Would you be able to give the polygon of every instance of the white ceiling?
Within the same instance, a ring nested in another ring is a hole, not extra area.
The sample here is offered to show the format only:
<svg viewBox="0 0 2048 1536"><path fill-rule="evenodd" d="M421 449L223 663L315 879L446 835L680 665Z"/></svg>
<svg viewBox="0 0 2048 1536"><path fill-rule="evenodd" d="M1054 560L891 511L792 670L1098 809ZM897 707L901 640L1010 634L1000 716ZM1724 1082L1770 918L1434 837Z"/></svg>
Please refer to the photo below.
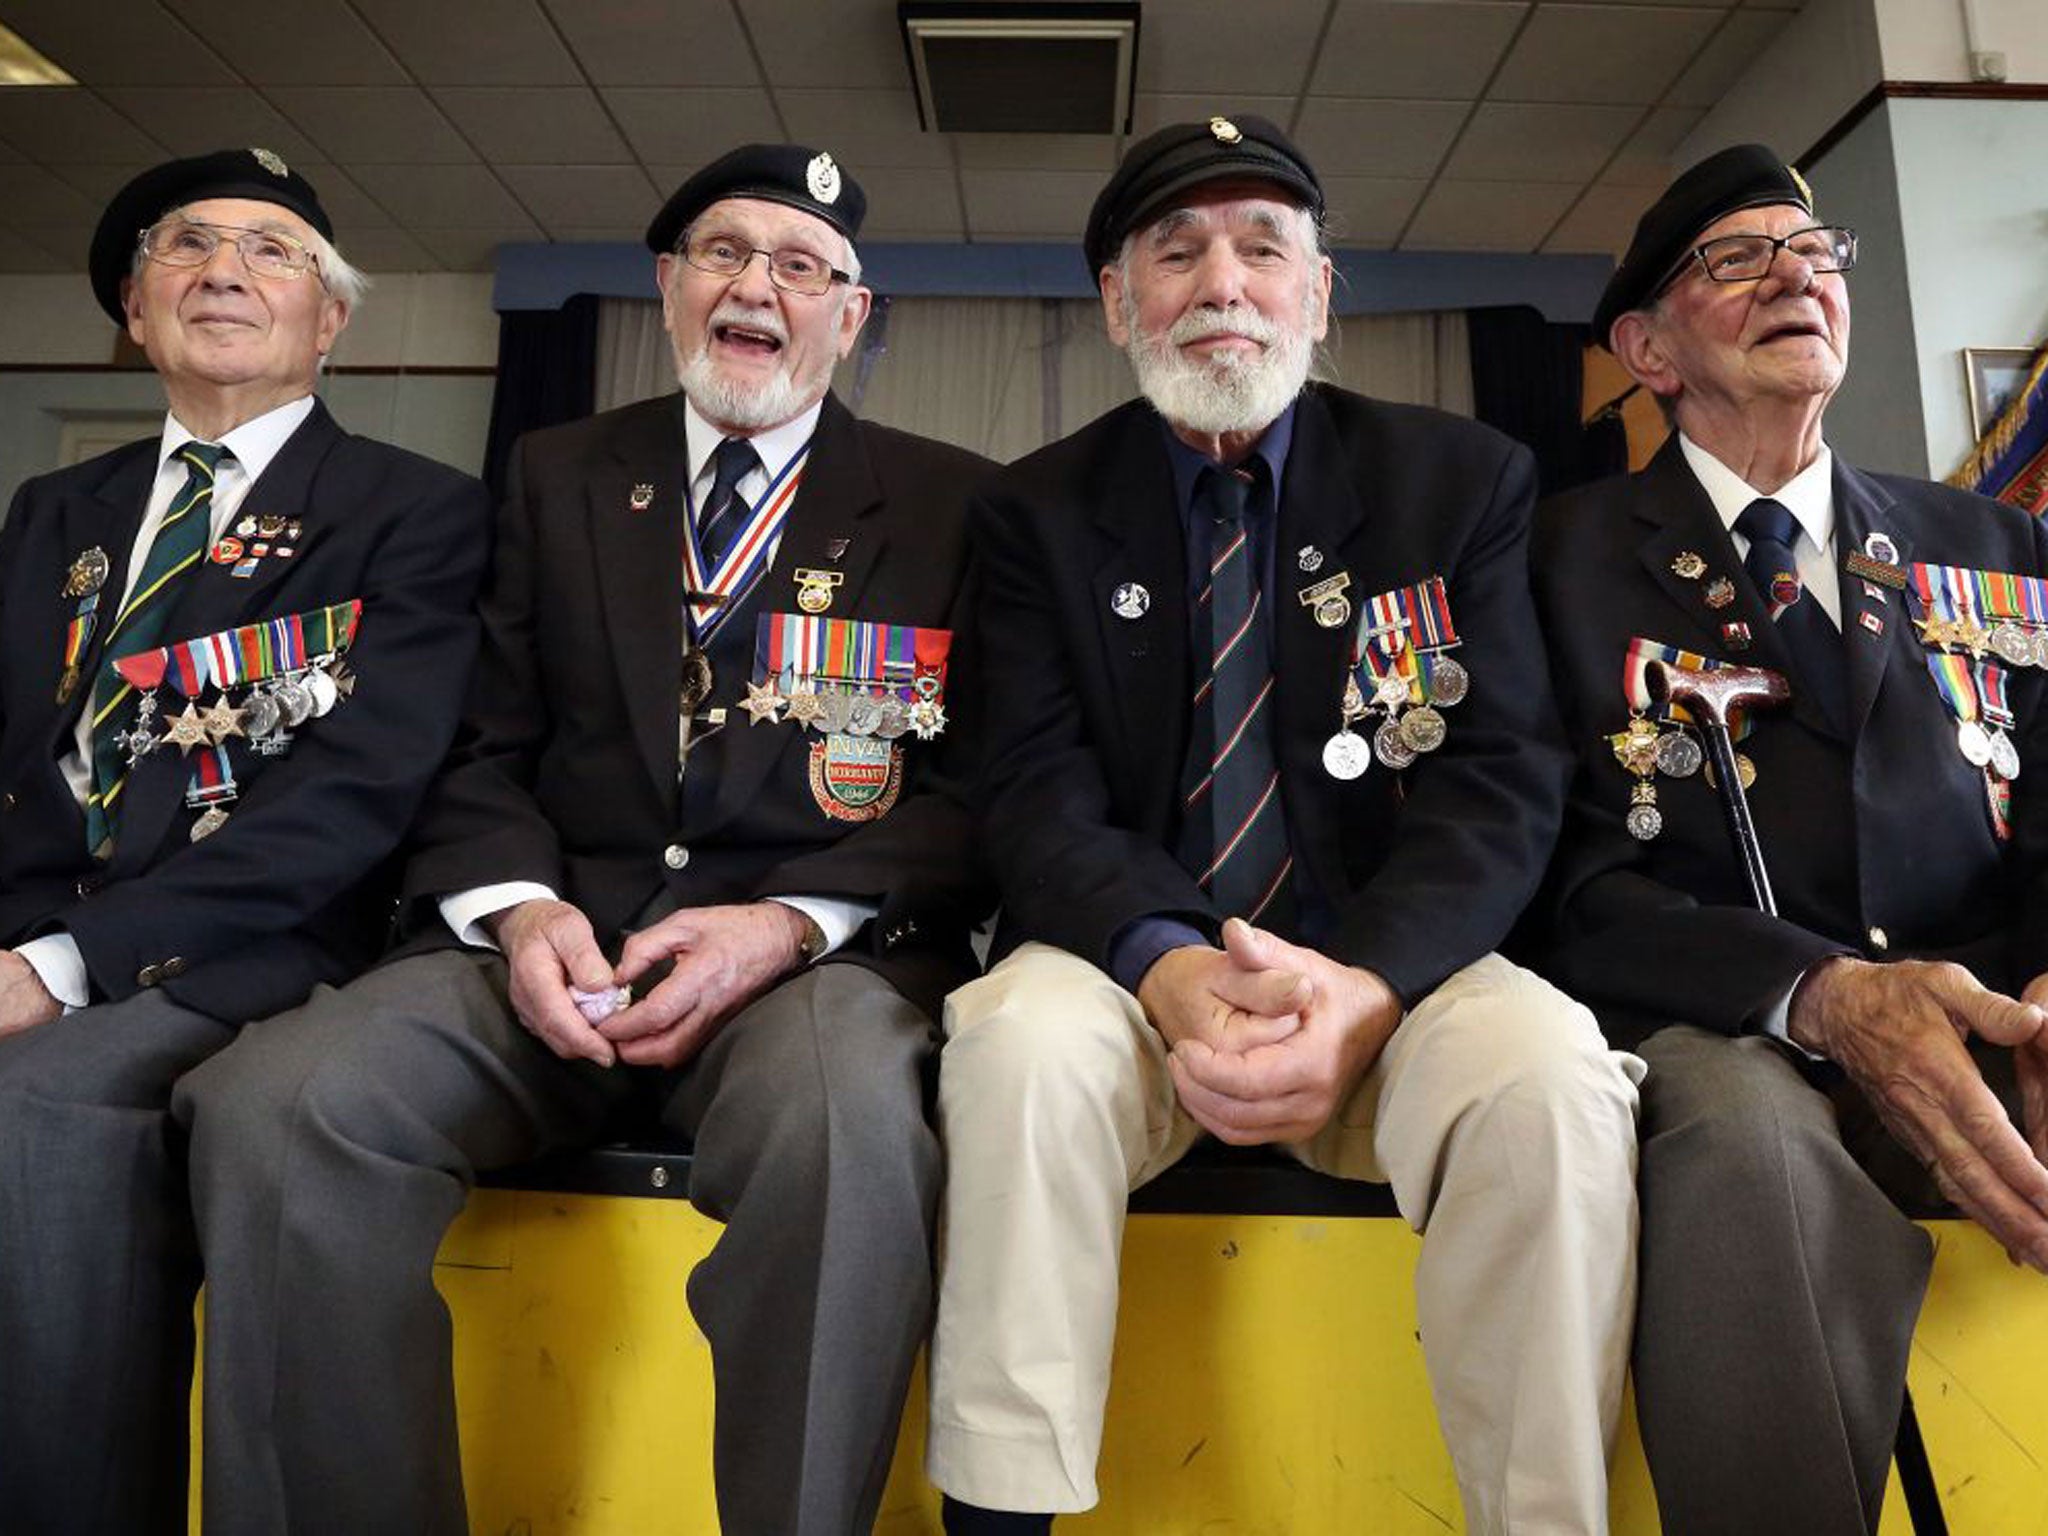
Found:
<svg viewBox="0 0 2048 1536"><path fill-rule="evenodd" d="M77 88L0 89L0 271L78 270L102 202L132 173L166 158L240 144L274 148L317 184L350 258L370 270L486 270L500 241L635 240L668 191L693 169L740 141L783 138L830 148L868 189L868 240L1073 241L1124 141L1104 135L929 135L919 130L892 0L0 0L3 21L81 82ZM1368 248L1613 252L1668 173L1665 156L1781 29L1802 0L1149 0L1142 18L1135 131L1219 112L1261 112L1288 128L1328 182L1336 243Z"/></svg>

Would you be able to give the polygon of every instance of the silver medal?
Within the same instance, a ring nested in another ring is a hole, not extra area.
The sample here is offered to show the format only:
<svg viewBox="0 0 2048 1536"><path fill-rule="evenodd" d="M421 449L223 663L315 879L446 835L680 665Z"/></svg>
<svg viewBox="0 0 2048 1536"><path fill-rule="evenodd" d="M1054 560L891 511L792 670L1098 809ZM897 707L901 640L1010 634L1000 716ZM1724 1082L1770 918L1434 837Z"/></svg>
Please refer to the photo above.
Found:
<svg viewBox="0 0 2048 1536"><path fill-rule="evenodd" d="M1441 746L1447 734L1444 717L1432 707L1425 705L1411 710L1400 719L1399 730L1405 743L1417 753L1433 752Z"/></svg>
<svg viewBox="0 0 2048 1536"><path fill-rule="evenodd" d="M1462 665L1446 655L1440 655L1430 667L1428 679L1428 690L1431 703L1441 707L1454 707L1465 698L1469 690L1469 673Z"/></svg>
<svg viewBox="0 0 2048 1536"><path fill-rule="evenodd" d="M874 734L883 740L896 740L910 729L909 706L899 699L890 696L882 702L879 709L879 719Z"/></svg>
<svg viewBox="0 0 2048 1536"><path fill-rule="evenodd" d="M286 727L295 728L301 725L311 716L314 702L312 694L305 684L296 678L286 678L276 687L275 698Z"/></svg>
<svg viewBox="0 0 2048 1536"><path fill-rule="evenodd" d="M1698 742L1687 732L1673 730L1659 734L1655 749L1657 770L1671 777L1678 778L1689 777L1700 770L1703 760L1703 752Z"/></svg>
<svg viewBox="0 0 2048 1536"><path fill-rule="evenodd" d="M1632 805L1626 814L1625 823L1630 835L1639 841L1648 842L1661 833L1663 823L1660 810L1654 803L1638 802Z"/></svg>
<svg viewBox="0 0 2048 1536"><path fill-rule="evenodd" d="M190 840L195 843L202 841L224 826L229 818L229 811L220 805L209 805L195 820L189 832Z"/></svg>
<svg viewBox="0 0 2048 1536"><path fill-rule="evenodd" d="M1956 735L1958 748L1965 760L1975 767L1983 768L1991 763L1993 750L1989 732L1977 720L1962 720L1957 723Z"/></svg>
<svg viewBox="0 0 2048 1536"><path fill-rule="evenodd" d="M1395 675L1388 675L1380 679L1375 686L1373 703L1384 708L1397 709L1406 704L1410 697L1410 688L1405 678Z"/></svg>
<svg viewBox="0 0 2048 1536"><path fill-rule="evenodd" d="M1990 639L1991 649L2010 666L2027 666L2035 660L2036 652L2033 636L2021 625L2010 620L2002 620L1992 628Z"/></svg>
<svg viewBox="0 0 2048 1536"><path fill-rule="evenodd" d="M246 735L253 740L267 737L279 727L281 714L277 704L268 691L258 690L252 692L243 702L243 726Z"/></svg>
<svg viewBox="0 0 2048 1536"><path fill-rule="evenodd" d="M817 727L825 734L848 734L853 712L853 699L848 693L836 690L827 692L821 690L819 694L820 710Z"/></svg>
<svg viewBox="0 0 2048 1536"><path fill-rule="evenodd" d="M312 713L314 717L323 717L331 711L339 699L339 691L333 678L326 671L314 670L305 675L304 683L312 698Z"/></svg>
<svg viewBox="0 0 2048 1536"><path fill-rule="evenodd" d="M1418 755L1403 737L1400 722L1389 718L1379 726L1374 735L1373 742L1374 753L1385 766L1396 771L1404 769L1412 764Z"/></svg>
<svg viewBox="0 0 2048 1536"><path fill-rule="evenodd" d="M1990 754L1989 765L2000 777L2009 781L2017 778L2021 771L2021 761L2016 747L2004 730L1998 729L1990 732Z"/></svg>
<svg viewBox="0 0 2048 1536"><path fill-rule="evenodd" d="M876 735L882 719L882 702L872 696L863 694L854 696L851 700L846 729L847 733L863 737Z"/></svg>
<svg viewBox="0 0 2048 1536"><path fill-rule="evenodd" d="M1363 776L1369 769L1373 755L1371 747L1362 736L1349 730L1340 730L1326 741L1322 753L1323 766L1331 776L1341 781L1351 781Z"/></svg>

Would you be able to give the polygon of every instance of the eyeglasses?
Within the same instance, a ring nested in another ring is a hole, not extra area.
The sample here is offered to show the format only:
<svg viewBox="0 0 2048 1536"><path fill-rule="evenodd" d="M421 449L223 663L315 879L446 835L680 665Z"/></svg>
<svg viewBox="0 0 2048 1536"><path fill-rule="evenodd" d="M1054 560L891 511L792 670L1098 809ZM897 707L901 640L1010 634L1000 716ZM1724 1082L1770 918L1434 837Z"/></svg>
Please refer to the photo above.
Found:
<svg viewBox="0 0 2048 1536"><path fill-rule="evenodd" d="M678 251L687 263L702 271L724 277L738 276L756 255L766 257L770 281L785 291L812 296L823 295L836 283L852 283L851 275L830 265L825 259L799 248L764 250L728 233L710 232L689 234Z"/></svg>
<svg viewBox="0 0 2048 1536"><path fill-rule="evenodd" d="M1669 287L1683 272L1685 265L1696 258L1704 275L1711 281L1725 283L1759 280L1769 272L1781 247L1819 273L1847 272L1855 267L1857 256L1857 239L1854 230L1840 226L1812 226L1778 238L1763 234L1736 234L1709 240L1691 250L1662 287Z"/></svg>
<svg viewBox="0 0 2048 1536"><path fill-rule="evenodd" d="M198 267L210 262L224 239L232 240L246 269L254 275L293 280L318 267L317 257L302 241L280 232L175 220L154 225L140 233L140 249L149 259L171 267Z"/></svg>

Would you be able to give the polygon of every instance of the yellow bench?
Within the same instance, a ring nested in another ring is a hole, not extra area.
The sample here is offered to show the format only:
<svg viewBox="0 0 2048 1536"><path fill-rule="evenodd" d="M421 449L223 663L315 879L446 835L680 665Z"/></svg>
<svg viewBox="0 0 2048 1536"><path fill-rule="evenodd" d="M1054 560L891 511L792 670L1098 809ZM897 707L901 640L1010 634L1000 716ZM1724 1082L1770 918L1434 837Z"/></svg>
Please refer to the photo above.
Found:
<svg viewBox="0 0 2048 1536"><path fill-rule="evenodd" d="M1058 1527L1095 1536L1350 1536L1438 1536L1463 1529L1449 1465L1436 1431L1415 1331L1410 1282L1418 1241L1398 1220L1306 1215L1138 1215L1131 1222L1125 1250L1123 1312L1102 1472L1103 1505ZM500 1536L710 1536L716 1529L709 1454L712 1397L707 1349L686 1312L683 1280L718 1232L683 1201L482 1189L443 1246L436 1277L455 1317L459 1403L473 1530ZM1939 1256L1912 1363L1912 1386L1953 1536L2041 1536L2048 1515L2048 1283L2018 1271L1971 1225L1933 1221ZM937 1533L936 1499L921 1478L922 1383L915 1384L878 1530L888 1536ZM1615 1469L1612 1506L1615 1536L1655 1536L1655 1505L1631 1423ZM1907 1536L1909 1525L1895 1485L1880 1536Z"/></svg>

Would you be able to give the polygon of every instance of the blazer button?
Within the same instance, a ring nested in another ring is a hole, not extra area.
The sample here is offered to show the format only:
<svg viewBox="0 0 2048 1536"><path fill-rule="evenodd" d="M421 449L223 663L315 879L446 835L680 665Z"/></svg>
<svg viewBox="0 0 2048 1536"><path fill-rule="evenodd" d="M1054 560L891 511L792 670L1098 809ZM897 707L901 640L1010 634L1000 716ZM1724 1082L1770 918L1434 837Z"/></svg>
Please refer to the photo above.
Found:
<svg viewBox="0 0 2048 1536"><path fill-rule="evenodd" d="M74 891L79 900L86 900L98 892L102 884L102 877L96 874L79 877L74 884Z"/></svg>
<svg viewBox="0 0 2048 1536"><path fill-rule="evenodd" d="M136 981L139 988L150 988L157 986L162 978L161 968L158 964L150 963L145 965L137 972Z"/></svg>
<svg viewBox="0 0 2048 1536"><path fill-rule="evenodd" d="M690 854L687 848L679 844L671 844L663 851L663 862L669 870L680 871L689 864Z"/></svg>
<svg viewBox="0 0 2048 1536"><path fill-rule="evenodd" d="M1872 947L1880 952L1888 949L1888 936L1883 928L1878 926L1872 926L1868 932L1868 940Z"/></svg>
<svg viewBox="0 0 2048 1536"><path fill-rule="evenodd" d="M10 812L16 809L18 804L17 796L10 791L0 795L0 809Z"/></svg>
<svg viewBox="0 0 2048 1536"><path fill-rule="evenodd" d="M187 969L187 963L183 957L173 956L161 963L161 974L164 979L174 979L183 975Z"/></svg>

